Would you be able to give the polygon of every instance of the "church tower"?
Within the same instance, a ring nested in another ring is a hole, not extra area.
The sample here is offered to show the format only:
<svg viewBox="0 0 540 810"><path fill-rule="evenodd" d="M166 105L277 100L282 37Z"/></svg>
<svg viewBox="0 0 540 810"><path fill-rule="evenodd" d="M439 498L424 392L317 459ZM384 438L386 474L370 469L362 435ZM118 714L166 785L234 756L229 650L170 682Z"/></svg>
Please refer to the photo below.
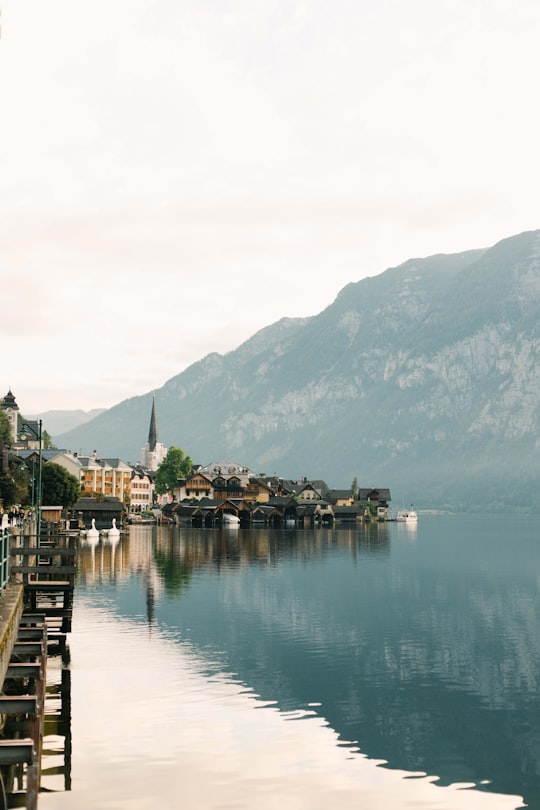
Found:
<svg viewBox="0 0 540 810"><path fill-rule="evenodd" d="M153 396L152 407L148 440L148 447L150 452L154 452L156 447L158 438L155 408L155 396Z"/></svg>
<svg viewBox="0 0 540 810"><path fill-rule="evenodd" d="M1 400L1 407L7 418L10 426L12 443L17 441L19 414L19 408L16 402L15 398L10 389L5 397Z"/></svg>
<svg viewBox="0 0 540 810"><path fill-rule="evenodd" d="M153 396L149 430L148 440L142 451L141 458L141 463L143 467L151 471L156 471L167 453L167 449L158 440L157 423L155 403L155 395Z"/></svg>

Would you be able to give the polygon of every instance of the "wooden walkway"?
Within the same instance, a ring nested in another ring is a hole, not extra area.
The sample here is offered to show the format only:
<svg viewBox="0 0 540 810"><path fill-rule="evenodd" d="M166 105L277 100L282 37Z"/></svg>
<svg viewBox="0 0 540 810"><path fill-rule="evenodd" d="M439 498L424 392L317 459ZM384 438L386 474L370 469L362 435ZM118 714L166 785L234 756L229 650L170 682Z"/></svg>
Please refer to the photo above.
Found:
<svg viewBox="0 0 540 810"><path fill-rule="evenodd" d="M40 786L47 656L53 650L65 654L66 633L71 632L76 563L76 537L59 535L42 539L41 546L26 544L11 548L10 574L23 584L25 605L0 698L0 810L15 807L24 807L28 810L36 810ZM65 732L66 748L70 753L70 730Z"/></svg>
<svg viewBox="0 0 540 810"><path fill-rule="evenodd" d="M13 547L10 552L13 560L9 570L12 575L21 576L24 587L25 603L31 612L38 612L45 615L50 637L71 632L74 586L76 569L77 537L66 535L59 535L48 539L38 547L29 545Z"/></svg>
<svg viewBox="0 0 540 810"><path fill-rule="evenodd" d="M0 808L24 807L28 810L36 810L39 791L43 732L47 646L47 628L44 615L30 614L21 619L19 630L3 685L3 693L0 697L0 714L2 718L2 736L0 740Z"/></svg>

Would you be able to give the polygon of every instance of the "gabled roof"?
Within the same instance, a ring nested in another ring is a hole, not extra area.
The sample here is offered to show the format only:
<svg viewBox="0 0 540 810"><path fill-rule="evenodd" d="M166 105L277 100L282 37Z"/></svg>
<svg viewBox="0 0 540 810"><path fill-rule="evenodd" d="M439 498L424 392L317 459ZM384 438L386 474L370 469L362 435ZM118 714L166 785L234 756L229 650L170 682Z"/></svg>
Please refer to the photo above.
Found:
<svg viewBox="0 0 540 810"><path fill-rule="evenodd" d="M236 463L226 462L211 462L211 463L203 466L198 469L198 472L208 474L211 476L218 475L226 476L231 475L252 475L248 467Z"/></svg>
<svg viewBox="0 0 540 810"><path fill-rule="evenodd" d="M286 506L291 504L296 506L297 502L295 498L291 495L285 496L275 496L269 499L268 505L275 507Z"/></svg>
<svg viewBox="0 0 540 810"><path fill-rule="evenodd" d="M369 487L371 488L359 488L358 490L357 499L361 501L367 501L371 493L378 493L378 499L387 502L391 500L390 491L388 488Z"/></svg>
<svg viewBox="0 0 540 810"><path fill-rule="evenodd" d="M204 473L199 469L199 470L192 472L187 478L183 479L186 483L191 481L192 478L197 477L205 479L211 486L212 481L212 477Z"/></svg>
<svg viewBox="0 0 540 810"><path fill-rule="evenodd" d="M350 514L351 515L361 515L364 511L364 507L357 502L356 501L355 505L337 505L333 506L333 511L335 516Z"/></svg>
<svg viewBox="0 0 540 810"><path fill-rule="evenodd" d="M347 499L352 498L352 494L350 489L329 489L326 497L333 500L338 499Z"/></svg>
<svg viewBox="0 0 540 810"><path fill-rule="evenodd" d="M42 459L46 462L63 455L73 455L68 451L62 450L42 449L41 454ZM25 460L33 458L37 461L39 457L39 449L19 449L16 454L21 458ZM77 461L76 457L74 455L72 460Z"/></svg>
<svg viewBox="0 0 540 810"><path fill-rule="evenodd" d="M274 491L270 484L266 480L256 477L251 476L248 481L248 485L262 487L270 493Z"/></svg>
<svg viewBox="0 0 540 810"><path fill-rule="evenodd" d="M100 460L106 465L114 469L118 469L131 470L131 466L125 462L121 459L117 458L104 458Z"/></svg>
<svg viewBox="0 0 540 810"><path fill-rule="evenodd" d="M191 516L197 511L198 507L196 504L181 504L183 503L175 505L173 509L169 510L174 512L180 516Z"/></svg>
<svg viewBox="0 0 540 810"><path fill-rule="evenodd" d="M298 480L286 479L282 481L282 488L287 491L299 494L305 489L308 488L316 490L323 498L328 490L328 486L323 480L315 479L310 480L306 479Z"/></svg>
<svg viewBox="0 0 540 810"><path fill-rule="evenodd" d="M146 478L151 481L153 480L151 473L147 470L139 468L133 468L131 471L131 479L138 478L142 479Z"/></svg>
<svg viewBox="0 0 540 810"><path fill-rule="evenodd" d="M264 514L268 515L276 511L275 507L271 506L268 504L261 503L259 504L254 504L252 510L252 514L260 512Z"/></svg>
<svg viewBox="0 0 540 810"><path fill-rule="evenodd" d="M120 499L113 497L108 497L101 500L90 498L80 498L72 508L74 511L85 511L106 512L117 511L121 512L124 510L124 506Z"/></svg>

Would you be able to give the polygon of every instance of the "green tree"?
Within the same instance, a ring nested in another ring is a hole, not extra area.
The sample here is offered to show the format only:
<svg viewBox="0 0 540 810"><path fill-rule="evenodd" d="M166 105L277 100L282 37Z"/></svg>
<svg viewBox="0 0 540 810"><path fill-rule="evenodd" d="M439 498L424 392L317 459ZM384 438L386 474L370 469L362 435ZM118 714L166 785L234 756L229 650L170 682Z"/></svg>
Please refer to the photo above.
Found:
<svg viewBox="0 0 540 810"><path fill-rule="evenodd" d="M355 476L352 482L351 487L351 494L354 499L356 499L357 494L358 490L358 484L357 477Z"/></svg>
<svg viewBox="0 0 540 810"><path fill-rule="evenodd" d="M0 501L2 502L4 510L8 510L11 506L25 503L26 497L28 491L29 475L27 470L18 458L9 455L7 451L2 455L2 463L0 467Z"/></svg>
<svg viewBox="0 0 540 810"><path fill-rule="evenodd" d="M80 486L77 478L60 465L50 462L43 465L42 476L42 505L60 505L66 508L72 507L76 502L80 496Z"/></svg>
<svg viewBox="0 0 540 810"><path fill-rule="evenodd" d="M12 475L8 474L0 474L0 502L3 507L4 511L9 510L18 500L18 489L17 484Z"/></svg>
<svg viewBox="0 0 540 810"><path fill-rule="evenodd" d="M43 448L46 449L57 449L55 445L53 444L51 435L45 430L42 432L42 436Z"/></svg>
<svg viewBox="0 0 540 810"><path fill-rule="evenodd" d="M183 450L172 445L168 451L166 456L158 468L155 480L155 491L159 494L164 494L173 490L178 478L186 477L190 475L192 471L192 461L190 457L185 455Z"/></svg>
<svg viewBox="0 0 540 810"><path fill-rule="evenodd" d="M0 409L0 449L5 444L11 445L11 431L9 422L7 417L3 410Z"/></svg>

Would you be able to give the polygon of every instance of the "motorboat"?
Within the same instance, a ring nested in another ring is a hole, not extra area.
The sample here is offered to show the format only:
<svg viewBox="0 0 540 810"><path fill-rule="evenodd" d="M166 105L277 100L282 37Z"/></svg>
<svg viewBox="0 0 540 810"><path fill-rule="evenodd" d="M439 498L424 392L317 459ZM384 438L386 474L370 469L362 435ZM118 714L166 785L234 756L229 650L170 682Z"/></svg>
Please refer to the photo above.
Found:
<svg viewBox="0 0 540 810"><path fill-rule="evenodd" d="M240 519L238 516L231 513L224 512L222 517L223 525L226 526L240 526Z"/></svg>
<svg viewBox="0 0 540 810"><path fill-rule="evenodd" d="M400 510L397 515L397 522L403 522L412 523L418 521L418 516L416 511L411 509L409 510Z"/></svg>
<svg viewBox="0 0 540 810"><path fill-rule="evenodd" d="M152 516L148 515L144 515L136 513L130 513L127 518L127 522L130 524L141 525L143 524L148 525L156 523L156 518Z"/></svg>

